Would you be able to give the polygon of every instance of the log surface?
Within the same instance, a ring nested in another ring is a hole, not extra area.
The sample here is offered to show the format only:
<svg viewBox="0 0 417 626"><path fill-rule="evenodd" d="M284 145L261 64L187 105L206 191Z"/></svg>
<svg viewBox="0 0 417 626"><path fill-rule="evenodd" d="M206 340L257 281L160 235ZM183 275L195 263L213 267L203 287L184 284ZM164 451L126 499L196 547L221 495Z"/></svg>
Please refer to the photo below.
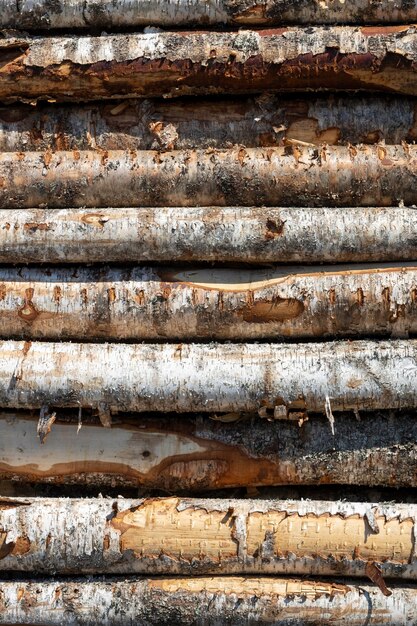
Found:
<svg viewBox="0 0 417 626"><path fill-rule="evenodd" d="M226 24L235 25L320 24L353 24L364 23L371 24L412 22L417 20L417 6L415 0L401 0L397 2L390 0L371 2L367 0L351 0L335 3L329 0L322 2L318 0L299 0L291 2L284 0L267 0L261 3L257 0L207 0L203 3L198 0L178 0L167 2L159 0L124 0L115 4L109 1L91 0L56 0L52 3L47 0L23 0L17 5L11 0L0 0L0 28L6 28L30 30L65 29L88 29L155 26L176 27L189 25L212 26Z"/></svg>
<svg viewBox="0 0 417 626"><path fill-rule="evenodd" d="M415 611L417 591L414 585L389 585L393 595L386 597L373 585L349 581L345 584L284 578L248 577L217 577L208 578L182 578L113 580L42 580L35 582L7 581L1 583L0 598L0 624L42 624L46 626L73 626L75 619L78 626L125 626L129 624L164 626L168 623L203 626L209 622L214 626L221 626L225 623L235 626L251 624L268 624L272 626L314 626L319 623L345 626L347 610L351 626L363 626L371 610L372 626L415 626L417 622Z"/></svg>
<svg viewBox="0 0 417 626"><path fill-rule="evenodd" d="M417 259L417 211L413 208L398 207L358 208L319 208L213 207L197 208L191 207L149 208L77 209L30 209L26 210L0 209L0 263L72 263L162 261L171 263L181 261L210 261L256 263L316 263L388 261L408 261Z"/></svg>
<svg viewBox="0 0 417 626"><path fill-rule="evenodd" d="M121 207L229 206L235 204L243 206L296 206L300 207L341 206L388 206L417 204L416 178L417 174L417 145L404 146L310 147L235 149L220 151L200 150L159 152L155 151L96 151L0 153L0 207L5 208L33 208L38 206L55 208L84 207L111 207L116 203Z"/></svg>
<svg viewBox="0 0 417 626"><path fill-rule="evenodd" d="M168 101L161 99L129 100L107 103L63 105L40 103L36 107L28 105L0 106L0 151L80 150L97 149L108 150L185 149L228 148L238 145L248 147L272 147L290 142L301 142L319 145L374 143L398 144L417 141L417 105L414 99L403 97L353 97L343 96L295 98L263 94L257 97L188 99L180 98Z"/></svg>
<svg viewBox="0 0 417 626"><path fill-rule="evenodd" d="M226 32L189 31L107 35L102 37L8 37L1 42L0 101L51 99L58 101L91 100L100 98L174 96L197 94L246 93L264 91L290 91L318 89L341 90L368 90L417 96L416 66L417 52L415 26L392 26L388 27L286 27L274 30Z"/></svg>
<svg viewBox="0 0 417 626"><path fill-rule="evenodd" d="M0 538L3 557L0 561L0 570L64 574L94 573L195 575L214 574L260 574L364 576L367 564L372 561L381 568L383 577L417 580L415 544L416 505L305 501L154 498L147 500L109 499L16 499L11 501L3 498L0 513Z"/></svg>
<svg viewBox="0 0 417 626"><path fill-rule="evenodd" d="M0 338L48 339L171 340L226 339L240 340L332 337L347 336L405 336L417 334L417 266L392 265L296 266L265 270L203 269L182 270L162 267L125 269L105 268L72 268L18 269L0 268Z"/></svg>
<svg viewBox="0 0 417 626"><path fill-rule="evenodd" d="M417 487L417 421L411 413L374 413L363 416L360 425L352 412L336 416L334 436L325 417L310 419L300 427L297 422L269 421L243 415L241 420L228 422L219 420L236 420L240 415L197 416L131 416L124 423L114 424L111 431L97 424L86 423L82 415L83 426L77 435L78 423L56 421L42 446L36 434L37 418L27 413L4 413L0 414L0 478L22 482L89 485L100 487L139 487L173 493L192 493L232 487L330 484L390 487Z"/></svg>
<svg viewBox="0 0 417 626"><path fill-rule="evenodd" d="M332 410L409 408L417 406L417 340L392 340L383 342L361 341L282 345L274 344L100 344L50 343L23 341L0 341L0 406L11 408L39 408L45 405L68 407L84 406L102 410L184 412L190 411L217 412L247 412L272 409L277 417L286 419L288 408L326 413L332 422Z"/></svg>

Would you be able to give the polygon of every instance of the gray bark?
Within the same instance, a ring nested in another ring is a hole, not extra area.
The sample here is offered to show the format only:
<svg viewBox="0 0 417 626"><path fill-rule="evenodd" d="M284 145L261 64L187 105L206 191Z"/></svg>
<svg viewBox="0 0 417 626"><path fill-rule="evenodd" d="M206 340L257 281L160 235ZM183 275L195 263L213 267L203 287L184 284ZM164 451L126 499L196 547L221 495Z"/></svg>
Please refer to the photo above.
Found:
<svg viewBox="0 0 417 626"><path fill-rule="evenodd" d="M40 445L36 432L37 418L27 413L0 412L0 479L13 480L15 485L29 482L38 483L70 484L103 488L137 487L173 493L194 493L232 487L295 485L349 485L376 487L417 487L417 421L411 413L388 412L363 415L360 425L352 412L336 416L334 436L326 417L316 417L299 425L296 420L302 416L294 412L295 421L274 421L236 414L201 416L130 416L121 423L114 423L112 432L82 415L82 429L78 432L78 422L59 421L60 410L44 445Z"/></svg>
<svg viewBox="0 0 417 626"><path fill-rule="evenodd" d="M417 341L360 341L284 345L274 344L91 344L0 341L0 406L12 408L39 408L45 405L60 407L91 407L97 409L104 406L106 410L184 412L246 412L271 409L277 418L286 419L289 408L325 413L332 422L332 410L359 409L406 408L417 407Z"/></svg>
<svg viewBox="0 0 417 626"><path fill-rule="evenodd" d="M6 106L0 106L0 151L86 150L91 149L113 150L126 149L135 150L156 149L229 148L237 145L248 147L271 147L296 142L333 145L338 144L378 143L395 144L417 141L417 106L414 99L407 98L370 96L366 98L339 96L297 99L263 94L257 98L242 97L238 99L195 99L182 98L171 100L134 100L88 105L53 105L49 104Z"/></svg>
<svg viewBox="0 0 417 626"><path fill-rule="evenodd" d="M197 207L149 208L80 209L30 209L26 210L0 209L0 262L5 263L74 263L159 261L171 263L177 261L211 261L255 263L317 263L387 261L404 261L417 259L417 211L413 208L398 207L382 208L319 208Z"/></svg>
<svg viewBox="0 0 417 626"><path fill-rule="evenodd" d="M246 93L264 91L302 91L314 89L396 92L406 95L417 95L416 67L417 51L414 25L393 27L311 27L307 28L289 27L274 30L226 32L162 32L139 34L119 34L100 37L50 37L46 38L8 37L1 42L0 101L23 99L30 102L38 99L64 101L128 97L178 96L195 94Z"/></svg>
<svg viewBox="0 0 417 626"><path fill-rule="evenodd" d="M0 206L7 208L30 208L38 206L58 208L85 207L182 206L227 206L235 203L244 206L262 205L275 206L393 206L402 202L407 205L416 204L417 146L401 146L321 147L290 146L290 148L238 149L219 151L173 151L160 153L155 151L105 151L25 153L0 153Z"/></svg>
<svg viewBox="0 0 417 626"><path fill-rule="evenodd" d="M417 266L392 264L384 265L289 266L272 270L190 269L183 271L165 267L122 269L90 268L0 269L0 337L11 338L70 340L88 339L133 340L172 340L229 339L237 340L335 337L386 336L417 335Z"/></svg>

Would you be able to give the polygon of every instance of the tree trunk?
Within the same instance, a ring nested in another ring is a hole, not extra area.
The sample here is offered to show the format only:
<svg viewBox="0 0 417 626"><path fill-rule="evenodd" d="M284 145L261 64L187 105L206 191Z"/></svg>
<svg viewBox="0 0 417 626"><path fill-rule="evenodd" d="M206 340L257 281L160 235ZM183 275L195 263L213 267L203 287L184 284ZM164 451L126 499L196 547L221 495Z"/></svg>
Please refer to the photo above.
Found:
<svg viewBox="0 0 417 626"><path fill-rule="evenodd" d="M373 97L365 98L340 96L297 99L263 94L256 98L243 97L239 99L192 99L182 98L171 100L130 100L90 105L60 105L40 104L36 107L28 105L0 106L0 151L86 150L99 148L103 150L135 150L156 149L229 148L236 145L248 147L272 147L293 142L301 142L319 145L373 143L398 144L417 140L417 105L414 99L391 97Z"/></svg>
<svg viewBox="0 0 417 626"><path fill-rule="evenodd" d="M122 423L114 424L112 433L82 415L82 427L79 434L77 422L56 421L42 446L36 434L37 419L26 412L20 414L2 412L0 422L0 478L19 482L94 485L99 488L120 487L136 487L173 493L193 493L230 487L334 484L379 487L417 487L417 421L413 415L398 413L371 413L358 424L354 415L350 412L337 417L334 437L326 417L317 417L299 426L297 422L269 421L243 415L237 422L239 415L232 414L208 416L132 416Z"/></svg>
<svg viewBox="0 0 417 626"><path fill-rule="evenodd" d="M297 266L265 270L203 269L176 270L164 267L123 269L71 268L44 269L10 268L0 269L0 337L9 338L76 340L80 339L139 340L260 339L310 338L348 336L405 336L417 334L417 266L391 265L384 266L363 265Z"/></svg>
<svg viewBox="0 0 417 626"><path fill-rule="evenodd" d="M50 404L57 407L91 407L100 410L184 412L234 412L271 411L276 418L287 419L287 410L294 409L325 413L333 424L333 410L417 407L417 341L413 340L382 342L365 341L286 345L272 344L85 344L0 341L0 406L12 408L38 408Z"/></svg>
<svg viewBox="0 0 417 626"><path fill-rule="evenodd" d="M303 208L211 207L199 208L176 207L168 208L63 209L0 210L0 263L15 263L17 258L20 263L69 263L161 261L171 263L177 261L217 261L233 263L320 263L376 261L404 261L417 259L417 211L412 208L399 207L385 208Z"/></svg>
<svg viewBox="0 0 417 626"><path fill-rule="evenodd" d="M46 205L57 208L115 206L124 207L143 206L226 206L236 204L247 206L253 205L314 207L319 206L393 206L402 202L407 205L417 203L416 179L417 175L417 146L374 146L316 148L293 146L289 148L239 149L220 151L175 151L162 153L154 151L105 151L25 153L0 153L0 206L10 208L29 208Z"/></svg>
<svg viewBox="0 0 417 626"><path fill-rule="evenodd" d="M50 38L8 37L1 42L0 99L10 101L17 99L32 100L41 99L61 101L129 97L176 96L196 94L245 93L263 91L289 91L318 89L398 92L407 95L417 95L416 52L414 26L382 27L311 27L307 28L287 27L274 30L226 32L161 32L142 34L120 34L97 37L54 37Z"/></svg>
<svg viewBox="0 0 417 626"><path fill-rule="evenodd" d="M125 626L130 623L145 626L164 626L168 624L181 624L185 626L221 626L226 623L235 626L266 624L273 626L311 626L321 625L345 626L347 614L350 626L363 626L367 614L372 611L372 626L415 626L417 622L415 608L417 600L415 586L391 585L392 595L385 597L376 586L349 581L338 583L283 578L253 577L214 577L208 578L181 578L118 580L70 580L23 582L9 581L1 583L0 598L0 624L42 624L46 626L94 626Z"/></svg>
<svg viewBox="0 0 417 626"><path fill-rule="evenodd" d="M125 0L116 4L109 2L105 3L97 0L59 0L52 4L47 1L22 0L17 6L12 0L0 0L0 28L7 28L31 30L91 28L95 30L99 28L142 27L151 26L176 27L190 25L213 26L226 24L233 25L322 24L344 23L349 24L365 23L370 24L413 22L417 20L417 7L415 1L395 3L391 0L387 0L371 3L367 0L351 0L339 4L319 2L318 0L290 3L280 0L271 0L261 3L256 0L208 0L203 3L196 0L179 0L167 3L156 0Z"/></svg>
<svg viewBox="0 0 417 626"><path fill-rule="evenodd" d="M365 576L371 562L381 568L382 576L417 580L417 563L415 555L415 529L417 506L412 504L400 505L315 501L243 500L200 500L171 498L142 500L77 499L7 500L0 511L3 544L0 570L64 574L94 573L195 575L216 574L261 574Z"/></svg>

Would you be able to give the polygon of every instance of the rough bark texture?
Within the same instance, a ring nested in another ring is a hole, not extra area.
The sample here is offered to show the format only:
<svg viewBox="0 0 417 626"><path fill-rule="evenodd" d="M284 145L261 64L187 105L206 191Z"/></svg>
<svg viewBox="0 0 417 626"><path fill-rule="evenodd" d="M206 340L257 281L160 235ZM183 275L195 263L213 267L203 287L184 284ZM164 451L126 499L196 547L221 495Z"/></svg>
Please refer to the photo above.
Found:
<svg viewBox="0 0 417 626"><path fill-rule="evenodd" d="M349 336L405 336L417 334L417 266L392 264L384 266L379 265L293 266L269 270L199 269L178 270L170 268L90 268L0 269L0 338L14 337L30 339L92 339L132 340L263 339L307 338Z"/></svg>
<svg viewBox="0 0 417 626"><path fill-rule="evenodd" d="M0 406L12 408L39 408L48 404L60 407L93 407L101 410L185 412L190 411L217 412L247 412L271 409L277 418L287 419L287 409L295 409L326 413L333 422L332 410L357 409L385 409L417 406L417 340L397 341L381 342L366 341L284 345L274 344L137 344L85 344L0 341Z"/></svg>
<svg viewBox="0 0 417 626"><path fill-rule="evenodd" d="M48 0L23 0L17 4L12 0L0 0L0 28L16 28L28 30L65 29L86 28L91 29L157 25L155 26L174 27L189 25L275 25L283 23L308 24L332 24L337 23L360 24L403 23L417 20L417 6L415 0L401 0L397 2L390 0L371 2L367 0L351 0L335 3L330 0L323 2L316 0L297 0L290 2L286 0L208 0L204 2L197 0L176 0L172 2L164 2L160 0L124 0L118 3L96 0L60 0L52 2Z"/></svg>
<svg viewBox="0 0 417 626"><path fill-rule="evenodd" d="M391 206L404 202L407 206L417 203L416 179L417 175L417 146L306 147L296 146L285 148L174 151L161 153L156 151L112 151L0 153L0 206L4 208L31 208L36 206L61 208L74 207L145 206L228 206L235 204L246 206L260 205L277 206Z"/></svg>
<svg viewBox="0 0 417 626"><path fill-rule="evenodd" d="M417 487L417 421L413 415L386 412L366 415L359 425L353 413L342 414L336 417L334 437L326 417L316 417L299 426L296 422L269 421L247 416L232 415L196 416L131 416L122 423L114 424L111 432L98 424L84 423L78 434L78 422L55 421L44 445L40 445L36 432L37 419L26 412L19 414L2 412L0 422L0 478L20 482L91 485L103 488L139 487L173 493L199 493L203 491L234 487L288 485L324 485L335 484L380 487Z"/></svg>
<svg viewBox="0 0 417 626"><path fill-rule="evenodd" d="M417 580L415 544L416 505L277 500L199 500L172 498L154 498L146 500L108 499L45 499L17 500L3 499L0 511L0 522L3 557L0 561L0 570L8 570L43 573L53 571L58 574L105 573L177 574L186 575L259 573L264 574L364 576L367 565L374 562L382 569L382 576Z"/></svg>
<svg viewBox="0 0 417 626"><path fill-rule="evenodd" d="M0 209L0 262L5 263L75 263L161 261L166 262L189 261L211 261L256 263L284 262L321 263L375 261L404 261L417 259L417 212L414 208L398 207L382 208L303 208L213 207L197 208L191 207L151 208L80 209L30 209L26 210Z"/></svg>
<svg viewBox="0 0 417 626"><path fill-rule="evenodd" d="M154 149L229 148L239 144L248 147L270 147L296 142L333 145L338 144L377 143L383 141L387 144L417 141L417 105L414 99L393 97L371 97L366 98L344 96L292 98L263 94L255 98L193 99L181 98L170 101L160 100L128 100L90 105L54 105L39 103L36 107L28 105L0 106L0 151L83 150L99 148L103 150L129 149L134 150Z"/></svg>
<svg viewBox="0 0 417 626"><path fill-rule="evenodd" d="M222 626L226 623L232 626L252 626L256 624L268 624L272 626L312 626L327 624L345 626L347 617L351 626L363 626L370 618L372 626L415 626L417 622L415 611L417 591L415 586L390 585L393 594L386 598L377 587L352 581L343 584L283 578L216 577L212 578L119 579L101 580L42 580L35 582L2 582L0 593L0 624L42 624L46 626L97 626L126 626L131 623L152 626L179 624L193 626Z"/></svg>
<svg viewBox="0 0 417 626"><path fill-rule="evenodd" d="M87 100L100 98L168 96L222 93L246 93L267 90L289 91L317 89L346 90L372 90L417 95L416 66L417 50L414 26L392 26L388 27L315 27L306 28L288 27L274 30L227 32L166 32L110 35L101 37L57 37L47 38L9 37L1 41L0 100L22 99Z"/></svg>

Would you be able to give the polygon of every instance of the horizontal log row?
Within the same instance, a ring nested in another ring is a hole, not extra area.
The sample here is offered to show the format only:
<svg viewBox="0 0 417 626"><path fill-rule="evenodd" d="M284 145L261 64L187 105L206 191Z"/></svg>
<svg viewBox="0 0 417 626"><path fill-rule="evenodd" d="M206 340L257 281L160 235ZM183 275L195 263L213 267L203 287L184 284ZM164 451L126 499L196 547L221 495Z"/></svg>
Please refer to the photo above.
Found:
<svg viewBox="0 0 417 626"><path fill-rule="evenodd" d="M391 596L384 596L376 586L349 581L345 584L283 578L251 577L216 577L212 578L163 578L124 580L43 580L35 582L2 581L0 592L0 624L42 624L46 626L71 626L75 623L79 626L124 626L128 623L156 626L177 623L201 626L208 623L219 626L225 623L235 626L252 623L274 626L314 626L318 623L345 626L347 617L351 626L362 626L370 613L373 626L415 626L417 622L415 611L417 592L415 586L390 585Z"/></svg>
<svg viewBox="0 0 417 626"><path fill-rule="evenodd" d="M191 340L202 339L272 339L352 336L405 336L417 334L417 266L392 265L296 266L265 270L205 269L176 270L171 268L90 268L0 269L0 338L71 339L147 340L164 339Z"/></svg>
<svg viewBox="0 0 417 626"><path fill-rule="evenodd" d="M5 208L32 208L38 206L56 208L82 207L189 206L209 206L252 205L315 207L319 206L392 206L402 203L409 205L417 204L417 192L415 183L417 172L417 146L401 146L317 147L261 148L248 149L171 151L162 153L155 151L96 151L0 153L0 207Z"/></svg>
<svg viewBox="0 0 417 626"><path fill-rule="evenodd" d="M290 91L318 89L343 90L368 90L417 96L416 66L417 54L415 26L382 27L364 27L286 27L274 30L226 32L162 32L110 35L99 37L79 37L69 36L46 38L10 36L1 41L0 101L47 99L59 101L86 100L126 96L131 97L177 96L194 94L245 93L264 91Z"/></svg>
<svg viewBox="0 0 417 626"><path fill-rule="evenodd" d="M416 505L305 501L154 498L147 500L105 499L40 499L3 499L0 514L1 570L6 571L66 574L83 574L87 573L196 575L215 574L259 574L368 576L371 563L382 571L383 577L417 580L417 564L415 550Z"/></svg>
<svg viewBox="0 0 417 626"><path fill-rule="evenodd" d="M56 421L42 446L37 436L37 418L26 411L21 413L0 413L0 479L20 482L89 485L100 487L137 487L173 493L194 493L231 487L332 484L389 487L417 487L417 421L412 414L389 412L364 415L360 425L352 412L337 416L334 436L325 417L310 419L300 427L297 422L270 421L238 414L226 414L207 416L131 416L122 423L114 424L111 431L89 421L81 414L81 431L77 422Z"/></svg>
<svg viewBox="0 0 417 626"><path fill-rule="evenodd" d="M0 263L72 263L160 261L164 262L193 261L217 261L233 263L318 263L387 261L391 262L414 260L417 254L417 211L413 208L400 207L356 208L329 208L203 207L80 209L0 209Z"/></svg>
<svg viewBox="0 0 417 626"><path fill-rule="evenodd" d="M283 0L267 0L261 3L256 0L208 0L203 3L196 0L178 0L167 2L159 0L125 0L117 4L95 0L59 0L53 3L47 1L23 0L17 5L13 0L0 0L0 28L15 28L28 30L65 29L87 28L94 29L152 25L168 27L176 27L188 25L214 26L223 24L238 25L257 25L289 23L304 24L365 23L371 24L411 22L417 20L417 6L415 0L395 2L391 0L387 0L371 3L367 0L349 0L343 3L323 2L316 0L300 1L289 4Z"/></svg>
<svg viewBox="0 0 417 626"><path fill-rule="evenodd" d="M331 424L334 420L332 411L350 409L385 409L417 406L417 342L413 340L393 340L384 342L363 341L282 345L278 344L85 344L0 341L0 406L12 408L38 408L49 404L59 407L88 407L102 409L103 414L113 410L132 411L195 412L247 412L271 409L274 417L286 419L288 409L326 413Z"/></svg>
<svg viewBox="0 0 417 626"><path fill-rule="evenodd" d="M171 100L128 100L90 105L52 105L44 103L35 107L30 105L0 106L0 151L73 150L101 149L106 150L130 149L135 150L156 149L229 148L237 144L247 147L266 147L298 142L333 145L338 144L377 143L383 141L387 144L400 144L417 140L417 105L415 99L392 97L371 97L366 98L341 96L298 98L262 94L256 98L242 97L238 99L193 99L182 98Z"/></svg>

